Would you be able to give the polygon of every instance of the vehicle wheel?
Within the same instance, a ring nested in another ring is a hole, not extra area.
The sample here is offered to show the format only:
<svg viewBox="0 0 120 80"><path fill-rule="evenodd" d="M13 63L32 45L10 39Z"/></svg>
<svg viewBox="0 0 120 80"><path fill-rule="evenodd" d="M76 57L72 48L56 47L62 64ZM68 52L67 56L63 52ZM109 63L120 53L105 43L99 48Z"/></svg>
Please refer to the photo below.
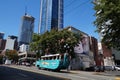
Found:
<svg viewBox="0 0 120 80"><path fill-rule="evenodd" d="M37 65L37 68L40 70L41 69L39 65Z"/></svg>
<svg viewBox="0 0 120 80"><path fill-rule="evenodd" d="M60 72L60 69L55 69L57 70L53 70L56 72Z"/></svg>

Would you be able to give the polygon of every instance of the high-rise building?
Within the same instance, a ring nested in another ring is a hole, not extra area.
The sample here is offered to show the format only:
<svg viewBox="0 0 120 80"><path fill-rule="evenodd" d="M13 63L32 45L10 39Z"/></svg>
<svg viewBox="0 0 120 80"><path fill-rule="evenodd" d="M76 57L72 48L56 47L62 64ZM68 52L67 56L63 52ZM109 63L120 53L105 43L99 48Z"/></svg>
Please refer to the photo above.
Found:
<svg viewBox="0 0 120 80"><path fill-rule="evenodd" d="M4 37L4 33L0 32L0 39L3 39Z"/></svg>
<svg viewBox="0 0 120 80"><path fill-rule="evenodd" d="M54 29L61 30L63 27L63 0L41 0L41 4L40 17L40 21L38 31L38 33L42 34L47 31L51 31L49 30Z"/></svg>
<svg viewBox="0 0 120 80"><path fill-rule="evenodd" d="M24 14L26 15L22 17L22 23L20 29L19 37L18 44L19 46L23 44L29 44L32 40L32 36L34 28L34 17L30 16L26 14Z"/></svg>

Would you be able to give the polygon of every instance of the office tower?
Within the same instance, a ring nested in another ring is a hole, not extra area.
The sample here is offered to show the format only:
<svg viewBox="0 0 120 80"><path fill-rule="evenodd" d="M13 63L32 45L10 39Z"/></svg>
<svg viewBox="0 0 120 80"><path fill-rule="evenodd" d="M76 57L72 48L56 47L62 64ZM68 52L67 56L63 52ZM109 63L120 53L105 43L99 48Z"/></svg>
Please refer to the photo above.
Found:
<svg viewBox="0 0 120 80"><path fill-rule="evenodd" d="M28 44L32 41L32 37L34 26L34 17L30 16L26 14L24 14L26 15L22 17L22 23L20 29L19 37L18 44L19 46L23 44Z"/></svg>
<svg viewBox="0 0 120 80"><path fill-rule="evenodd" d="M41 4L40 15L40 20L39 24L38 33L42 34L47 31L51 31L49 30L54 29L61 30L63 27L63 0L41 0Z"/></svg>
<svg viewBox="0 0 120 80"><path fill-rule="evenodd" d="M4 37L4 33L0 32L0 39L3 39Z"/></svg>
<svg viewBox="0 0 120 80"><path fill-rule="evenodd" d="M6 43L5 50L15 50L13 49L17 50L17 43L18 45L17 41L17 37L12 35L13 36L8 36L8 39L7 37Z"/></svg>

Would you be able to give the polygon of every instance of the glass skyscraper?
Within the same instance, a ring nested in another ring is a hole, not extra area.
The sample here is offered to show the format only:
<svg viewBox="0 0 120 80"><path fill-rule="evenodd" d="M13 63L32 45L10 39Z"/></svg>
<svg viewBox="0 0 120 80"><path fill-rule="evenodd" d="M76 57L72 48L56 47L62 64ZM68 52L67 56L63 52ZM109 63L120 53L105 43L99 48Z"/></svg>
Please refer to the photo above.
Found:
<svg viewBox="0 0 120 80"><path fill-rule="evenodd" d="M63 27L63 0L41 0L41 4L40 15L40 21L39 26L38 33L42 34L47 31L51 31L49 30L54 29L61 30Z"/></svg>
<svg viewBox="0 0 120 80"><path fill-rule="evenodd" d="M27 45L32 41L32 37L34 26L34 17L27 15L26 15L22 17L22 24L20 28L19 39L18 40L18 44L19 46L23 44L27 44Z"/></svg>

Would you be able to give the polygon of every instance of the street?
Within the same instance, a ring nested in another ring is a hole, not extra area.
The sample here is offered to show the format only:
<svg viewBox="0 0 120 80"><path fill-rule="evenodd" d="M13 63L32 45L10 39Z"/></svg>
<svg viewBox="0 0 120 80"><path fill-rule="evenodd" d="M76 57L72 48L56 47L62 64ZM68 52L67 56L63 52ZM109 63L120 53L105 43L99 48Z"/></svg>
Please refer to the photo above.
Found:
<svg viewBox="0 0 120 80"><path fill-rule="evenodd" d="M95 72L79 71L72 71L68 72L65 70L63 70L59 72L55 72L43 70L39 70L35 67L17 66L19 65L2 65L4 66L0 66L0 80L9 80L7 79L12 80L120 80L119 76L120 72L117 72L117 74L114 70L113 74L114 73L113 75L112 72L105 72L107 73L99 72ZM118 74L118 76L115 75Z"/></svg>
<svg viewBox="0 0 120 80"><path fill-rule="evenodd" d="M13 68L2 66L0 66L0 80L64 80L66 79L54 77L46 75L40 74L39 74L32 72L21 70Z"/></svg>

